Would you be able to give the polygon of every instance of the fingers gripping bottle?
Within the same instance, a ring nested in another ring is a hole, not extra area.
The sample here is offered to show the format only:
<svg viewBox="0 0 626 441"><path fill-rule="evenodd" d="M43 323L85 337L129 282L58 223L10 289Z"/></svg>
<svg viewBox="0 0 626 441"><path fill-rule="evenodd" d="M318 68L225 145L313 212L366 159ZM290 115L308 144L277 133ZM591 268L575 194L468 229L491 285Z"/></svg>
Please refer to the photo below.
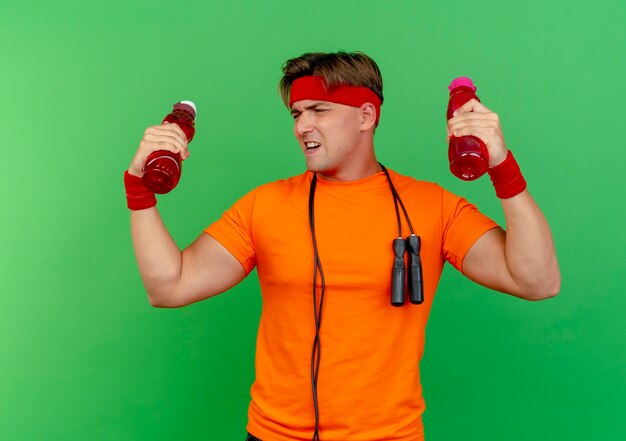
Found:
<svg viewBox="0 0 626 441"><path fill-rule="evenodd" d="M143 184L151 191L158 194L164 194L170 192L178 184L182 170L182 160L180 154L164 150L160 150L152 153L147 157L144 167L144 173L142 177ZM194 103L190 101L182 101L174 104L172 112L165 117L162 123L168 122L177 124L185 134L189 143L193 139L195 132L196 107Z"/></svg>
<svg viewBox="0 0 626 441"><path fill-rule="evenodd" d="M449 140L449 147L448 154L451 172L460 179L468 181L475 180L484 174L488 168L488 151L483 141L477 137L471 135L458 137L451 136ZM450 96L447 112L447 120L451 119L456 110L472 99L481 100L475 95L476 88L470 78L466 77L460 77L453 80L449 86Z"/></svg>

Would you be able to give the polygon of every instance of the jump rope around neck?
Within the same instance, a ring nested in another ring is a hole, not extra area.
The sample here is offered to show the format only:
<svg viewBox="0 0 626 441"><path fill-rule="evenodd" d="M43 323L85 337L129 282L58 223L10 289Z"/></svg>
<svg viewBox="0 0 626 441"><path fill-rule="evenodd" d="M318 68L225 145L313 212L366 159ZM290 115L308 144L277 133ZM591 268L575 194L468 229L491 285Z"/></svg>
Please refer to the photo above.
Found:
<svg viewBox="0 0 626 441"><path fill-rule="evenodd" d="M380 162L379 165L385 174L393 197L398 229L398 237L393 242L394 259L392 270L391 305L398 307L405 304L405 294L408 284L409 301L413 304L420 304L424 301L422 267L420 255L421 242L420 237L415 234L406 209L399 195L394 186L388 171ZM317 390L321 356L321 344L320 333L325 292L325 280L321 260L318 252L315 232L314 217L314 200L318 174L314 174L310 184L309 197L309 222L312 240L314 257L313 286L313 305L315 325L315 334L312 351L311 362L311 379L315 417L315 427L312 441L321 441L319 433L319 406ZM402 226L399 207L400 205L411 234L406 238L402 238ZM319 306L317 300L317 281L318 271L320 276L321 286ZM406 265L406 257L407 253L409 258L409 267L407 272Z"/></svg>

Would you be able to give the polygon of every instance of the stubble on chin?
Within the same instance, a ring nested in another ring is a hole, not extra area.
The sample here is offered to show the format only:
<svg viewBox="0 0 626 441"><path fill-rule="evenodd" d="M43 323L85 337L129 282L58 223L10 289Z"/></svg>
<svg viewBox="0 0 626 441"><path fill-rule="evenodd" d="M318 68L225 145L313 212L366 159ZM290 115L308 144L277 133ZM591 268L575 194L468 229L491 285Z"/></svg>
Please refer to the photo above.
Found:
<svg viewBox="0 0 626 441"><path fill-rule="evenodd" d="M308 170L309 171L313 173L320 173L325 171L327 167L325 167L325 165L323 161L318 161L307 159L306 162L306 166Z"/></svg>

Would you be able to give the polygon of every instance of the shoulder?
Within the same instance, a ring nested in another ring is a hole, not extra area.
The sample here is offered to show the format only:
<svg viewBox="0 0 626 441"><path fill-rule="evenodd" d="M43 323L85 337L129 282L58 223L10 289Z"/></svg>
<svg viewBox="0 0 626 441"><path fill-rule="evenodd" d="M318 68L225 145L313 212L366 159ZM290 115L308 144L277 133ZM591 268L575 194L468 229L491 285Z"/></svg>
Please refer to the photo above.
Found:
<svg viewBox="0 0 626 441"><path fill-rule="evenodd" d="M413 194L417 193L423 196L441 198L443 193L447 191L437 183L416 179L410 176L400 174L392 170L389 170L390 176L394 185L399 192L405 192Z"/></svg>
<svg viewBox="0 0 626 441"><path fill-rule="evenodd" d="M276 209L278 206L286 204L290 199L306 197L308 194L312 174L307 171L302 174L262 184L254 188L240 198L237 205L248 205L251 209L255 211L261 208L266 209Z"/></svg>
<svg viewBox="0 0 626 441"><path fill-rule="evenodd" d="M403 175L393 171L389 170L393 182L397 189L398 193L409 201L409 204L419 204L421 209L428 208L432 210L440 210L443 212L451 211L453 212L463 207L468 207L475 208L475 206L469 202L463 197L449 191L437 183L433 182L419 180L412 177Z"/></svg>
<svg viewBox="0 0 626 441"><path fill-rule="evenodd" d="M309 171L302 174L266 183L259 186L253 190L258 198L271 198L269 199L287 197L295 192L308 191L310 184L312 175Z"/></svg>

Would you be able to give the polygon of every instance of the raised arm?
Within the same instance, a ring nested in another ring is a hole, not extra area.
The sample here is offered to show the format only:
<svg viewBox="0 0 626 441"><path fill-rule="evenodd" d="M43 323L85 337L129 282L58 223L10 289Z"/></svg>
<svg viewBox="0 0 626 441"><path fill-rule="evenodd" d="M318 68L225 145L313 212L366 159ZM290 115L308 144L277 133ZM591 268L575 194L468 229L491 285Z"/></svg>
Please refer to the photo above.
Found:
<svg viewBox="0 0 626 441"><path fill-rule="evenodd" d="M181 252L167 230L155 205L147 208L131 210L131 229L133 244L141 276L151 304L156 307L178 307L187 305L223 292L240 282L245 276L244 269L234 256L212 237L203 233L188 247ZM179 153L184 160L188 157L187 142L183 132L175 123L164 126L155 126L147 129L136 154L131 163L125 180L133 185L141 185L139 178L142 174L143 165L148 155L155 150L167 150Z"/></svg>
<svg viewBox="0 0 626 441"><path fill-rule="evenodd" d="M530 300L539 300L555 296L560 290L561 277L551 233L548 223L528 191L525 190L515 196L501 199L506 223L506 232L500 229L492 229L476 241L464 258L462 270L465 275L483 286ZM457 111L456 116L448 121L448 134L457 136L472 135L479 137L484 141L489 152L489 167L493 168L504 162L508 154L498 116L476 100L472 100Z"/></svg>

